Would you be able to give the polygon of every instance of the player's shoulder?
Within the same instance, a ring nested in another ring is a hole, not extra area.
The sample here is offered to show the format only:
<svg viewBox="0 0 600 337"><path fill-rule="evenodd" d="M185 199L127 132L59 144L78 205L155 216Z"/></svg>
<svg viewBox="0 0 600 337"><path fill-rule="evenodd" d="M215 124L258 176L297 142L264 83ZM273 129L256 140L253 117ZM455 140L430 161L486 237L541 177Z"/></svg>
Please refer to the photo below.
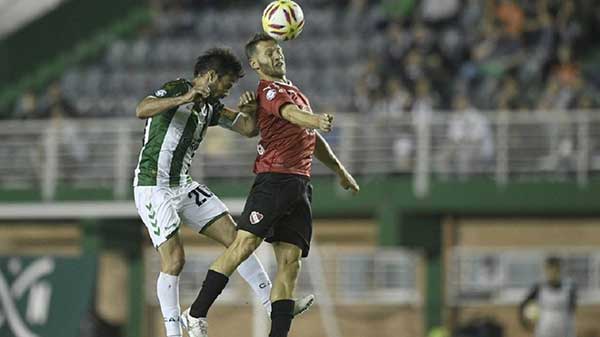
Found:
<svg viewBox="0 0 600 337"><path fill-rule="evenodd" d="M164 83L161 88L155 92L155 96L160 97L172 97L182 95L188 92L192 86L190 82L183 78L177 78L177 79Z"/></svg>
<svg viewBox="0 0 600 337"><path fill-rule="evenodd" d="M267 91L271 89L278 89L279 87L276 82L268 80L261 79L259 82L257 90L260 92L263 92Z"/></svg>
<svg viewBox="0 0 600 337"><path fill-rule="evenodd" d="M271 101L277 98L278 94L289 93L291 89L293 91L298 91L292 85L274 81L265 80L261 80L257 89L257 95L260 102L262 97L268 101Z"/></svg>

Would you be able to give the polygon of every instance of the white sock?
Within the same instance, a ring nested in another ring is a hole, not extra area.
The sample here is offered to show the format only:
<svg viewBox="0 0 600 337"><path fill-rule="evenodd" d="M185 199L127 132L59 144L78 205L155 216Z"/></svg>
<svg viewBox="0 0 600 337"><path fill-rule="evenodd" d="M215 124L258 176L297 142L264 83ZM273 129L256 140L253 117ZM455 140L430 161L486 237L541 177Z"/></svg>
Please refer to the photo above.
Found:
<svg viewBox="0 0 600 337"><path fill-rule="evenodd" d="M269 316L271 312L270 292L271 293L272 284L263 266L255 254L251 254L244 262L238 266L237 271L251 287L265 308Z"/></svg>
<svg viewBox="0 0 600 337"><path fill-rule="evenodd" d="M182 334L179 318L180 314L179 293L179 276L174 276L160 272L157 282L157 293L162 313L163 314L167 337L180 337Z"/></svg>

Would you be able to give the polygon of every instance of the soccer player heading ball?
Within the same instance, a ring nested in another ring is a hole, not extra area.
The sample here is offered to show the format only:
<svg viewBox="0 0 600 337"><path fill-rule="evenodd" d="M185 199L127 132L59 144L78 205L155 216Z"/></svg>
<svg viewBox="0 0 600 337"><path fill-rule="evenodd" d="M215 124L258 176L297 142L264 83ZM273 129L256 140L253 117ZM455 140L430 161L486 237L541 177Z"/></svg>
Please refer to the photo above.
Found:
<svg viewBox="0 0 600 337"><path fill-rule="evenodd" d="M167 337L182 337L180 322L179 289L179 277L185 261L182 241L179 234L179 228L182 223L226 246L230 245L235 239L236 227L226 207L217 196L205 186L193 181L188 172L195 152L206 133L207 127L218 125L246 136L254 136L256 128L254 115L256 108L254 96L251 92L241 96L239 108L242 112L224 107L219 100L228 95L231 87L243 74L240 61L228 49L211 49L198 58L194 70L194 79L190 82L180 79L166 83L157 91L140 102L136 110L137 117L146 119L144 140L134 178L134 196L137 209L160 256L161 270L157 282L157 294L164 319ZM238 271L249 284L269 312L271 307L269 300L271 283L260 261L253 255L249 255L247 260L239 266ZM295 314L305 311L314 299L310 296L298 302ZM188 312L181 317L187 322Z"/></svg>
<svg viewBox="0 0 600 337"><path fill-rule="evenodd" d="M339 176L341 186L356 193L360 187L339 161L325 140L317 131L328 132L332 129L333 116L326 114L313 114L307 97L286 78L286 67L283 51L275 39L265 34L257 34L246 44L246 52L250 65L260 78L256 94L258 105L256 116L261 139L258 145L254 171L257 175L245 205L235 241L211 266L198 297L191 307L190 315L198 319L202 328L196 337L208 337L206 317L209 309L226 285L230 276L238 265L254 252L263 240L272 243L277 261L277 274L271 294L272 310L271 315L272 321L270 337L284 337L288 335L293 315L295 286L300 269L300 258L308 256L312 232L312 216L311 209L312 187L310 183L310 175L313 155Z"/></svg>

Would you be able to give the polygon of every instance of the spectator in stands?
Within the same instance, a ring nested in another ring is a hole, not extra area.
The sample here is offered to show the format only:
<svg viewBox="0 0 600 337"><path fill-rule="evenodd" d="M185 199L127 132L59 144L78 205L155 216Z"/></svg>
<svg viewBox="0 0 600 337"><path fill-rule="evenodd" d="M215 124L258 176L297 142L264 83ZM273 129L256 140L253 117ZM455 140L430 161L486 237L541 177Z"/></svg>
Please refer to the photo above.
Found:
<svg viewBox="0 0 600 337"><path fill-rule="evenodd" d="M582 27L580 25L579 20L575 16L575 4L574 0L560 0L560 8L557 13L555 25L559 34L560 40L563 43L573 43L577 38L581 36Z"/></svg>
<svg viewBox="0 0 600 337"><path fill-rule="evenodd" d="M578 97L582 90L584 81L579 70L579 66L572 62L571 53L569 46L562 44L558 50L558 55L559 63L553 69L547 82L547 85L539 103L538 108L544 110L552 109L555 110L565 110L573 107Z"/></svg>
<svg viewBox="0 0 600 337"><path fill-rule="evenodd" d="M477 35L478 29L474 29L474 27L480 27L483 18L486 5L485 1L477 0L466 0L461 11L459 20L462 34L463 38L466 39L467 44L471 45L476 42Z"/></svg>
<svg viewBox="0 0 600 337"><path fill-rule="evenodd" d="M359 73L358 80L354 89L354 104L359 112L370 112L373 104L379 100L383 95L382 91L384 80L379 67L379 59L373 56L371 56L367 62L363 65L363 69Z"/></svg>
<svg viewBox="0 0 600 337"><path fill-rule="evenodd" d="M21 119L33 119L39 117L38 100L37 96L33 90L26 90L21 96L17 102L13 114L14 118Z"/></svg>
<svg viewBox="0 0 600 337"><path fill-rule="evenodd" d="M457 12L460 6L460 0L423 0L422 2L421 11L423 19L427 22L435 23L452 18Z"/></svg>
<svg viewBox="0 0 600 337"><path fill-rule="evenodd" d="M401 21L410 18L413 14L417 1L415 0L381 0L381 10L386 16L388 20L393 21Z"/></svg>
<svg viewBox="0 0 600 337"><path fill-rule="evenodd" d="M70 178L74 175L68 171L76 170L78 165L86 162L89 156L89 150L85 139L77 123L72 119L79 117L79 113L63 94L60 82L56 81L51 84L48 88L42 103L42 118L49 118L51 122L46 134L46 141L48 141L48 137L59 137L55 141L64 146L69 157L64 159L72 161L64 166L67 172L65 178Z"/></svg>
<svg viewBox="0 0 600 337"><path fill-rule="evenodd" d="M66 99L63 94L60 82L56 81L49 86L45 95L41 103L41 118L50 118L54 120L65 118L71 118L78 117L79 115L74 107L69 100Z"/></svg>
<svg viewBox="0 0 600 337"><path fill-rule="evenodd" d="M419 79L426 77L426 70L424 62L425 56L419 49L413 48L407 54L404 60L402 68L402 76L405 81L414 85L416 84Z"/></svg>
<svg viewBox="0 0 600 337"><path fill-rule="evenodd" d="M410 92L405 88L400 80L395 78L387 81L385 89L385 96L375 103L372 109L373 113L379 117L388 118L402 117L404 112L410 107L411 97Z"/></svg>
<svg viewBox="0 0 600 337"><path fill-rule="evenodd" d="M545 0L538 0L537 15L530 22L526 40L530 43L528 56L520 66L520 71L519 75L521 80L529 87L536 87L545 80L544 69L550 62L554 52L556 40L555 37L555 31L550 13L549 13L545 4Z"/></svg>
<svg viewBox="0 0 600 337"><path fill-rule="evenodd" d="M453 100L453 114L450 119L447 132L447 139L444 150L440 154L439 158L441 170L443 174L456 173L458 177L463 179L475 172L480 172L493 159L494 149L493 136L488 118L473 107L470 103L465 93L458 93Z"/></svg>
<svg viewBox="0 0 600 337"><path fill-rule="evenodd" d="M499 4L496 9L496 15L502 24L504 31L509 35L515 38L519 38L523 31L525 19L523 11L521 7L513 0L500 0Z"/></svg>
<svg viewBox="0 0 600 337"><path fill-rule="evenodd" d="M397 22L390 22L385 31L386 41L385 48L382 57L385 67L389 69L396 69L398 64L401 62L411 46L412 40L411 32L403 28L401 24Z"/></svg>
<svg viewBox="0 0 600 337"><path fill-rule="evenodd" d="M436 91L432 90L431 83L427 77L419 77L416 81L414 97L411 109L413 121L417 122L424 119L429 120L434 110L438 108L439 96Z"/></svg>
<svg viewBox="0 0 600 337"><path fill-rule="evenodd" d="M503 78L497 91L497 95L494 98L494 106L491 108L496 108L503 111L516 110L523 106L520 97L521 94L519 86L519 83L514 76L509 75L509 76Z"/></svg>
<svg viewBox="0 0 600 337"><path fill-rule="evenodd" d="M499 256L495 255L488 255L483 257L478 266L478 271L476 276L476 280L477 284L481 285L483 291L489 294L501 288L504 282L503 277L504 276L501 271L502 267L501 262Z"/></svg>

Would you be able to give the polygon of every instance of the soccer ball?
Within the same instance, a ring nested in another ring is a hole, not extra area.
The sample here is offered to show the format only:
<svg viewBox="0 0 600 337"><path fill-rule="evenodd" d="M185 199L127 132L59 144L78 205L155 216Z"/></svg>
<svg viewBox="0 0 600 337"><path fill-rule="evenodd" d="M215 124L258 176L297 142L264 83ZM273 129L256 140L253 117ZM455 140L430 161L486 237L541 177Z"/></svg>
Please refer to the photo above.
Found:
<svg viewBox="0 0 600 337"><path fill-rule="evenodd" d="M262 26L264 31L270 36L278 40L290 40L295 38L302 32L304 25L304 17L302 9L296 2L289 0L278 0L270 3L263 12L262 19Z"/></svg>

